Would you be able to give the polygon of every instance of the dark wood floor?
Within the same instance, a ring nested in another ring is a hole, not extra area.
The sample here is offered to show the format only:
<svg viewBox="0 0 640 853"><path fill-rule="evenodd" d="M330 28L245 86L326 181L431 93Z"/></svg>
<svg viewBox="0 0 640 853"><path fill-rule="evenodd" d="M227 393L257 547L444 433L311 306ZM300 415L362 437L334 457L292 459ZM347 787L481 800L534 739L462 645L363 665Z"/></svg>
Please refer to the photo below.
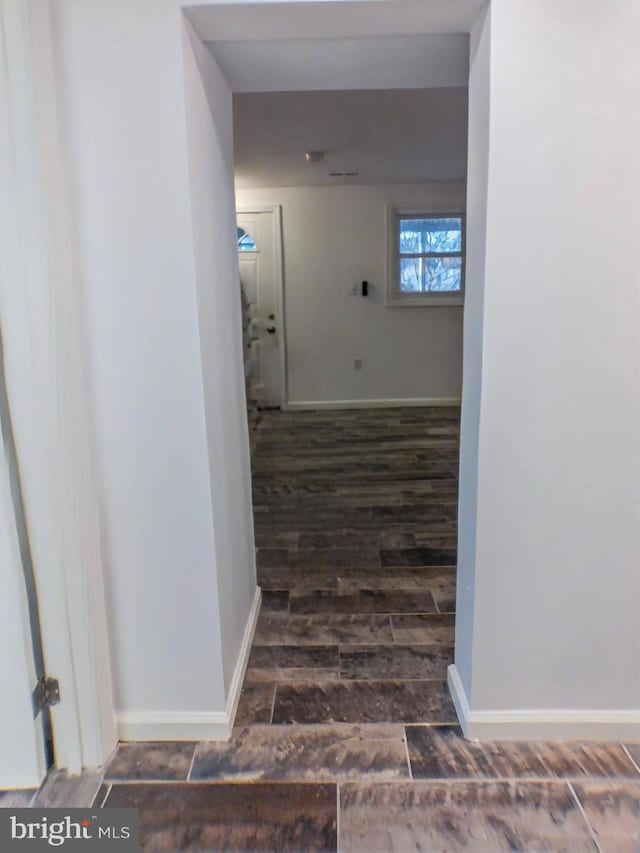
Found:
<svg viewBox="0 0 640 853"><path fill-rule="evenodd" d="M274 851L279 850L404 851L637 851L640 838L640 746L544 743L472 744L462 738L446 686L446 667L452 660L454 635L458 430L457 409L370 409L354 412L265 413L260 424L253 461L255 519L259 583L263 590L263 603L232 738L228 743L122 744L108 769L96 804L139 807L144 850Z"/></svg>
<svg viewBox="0 0 640 853"><path fill-rule="evenodd" d="M263 591L263 605L246 676L238 724L271 723L455 722L455 715L446 686L446 668L453 661L458 447L458 411L454 409L375 410L315 413L264 413L253 463L253 494L259 583Z"/></svg>

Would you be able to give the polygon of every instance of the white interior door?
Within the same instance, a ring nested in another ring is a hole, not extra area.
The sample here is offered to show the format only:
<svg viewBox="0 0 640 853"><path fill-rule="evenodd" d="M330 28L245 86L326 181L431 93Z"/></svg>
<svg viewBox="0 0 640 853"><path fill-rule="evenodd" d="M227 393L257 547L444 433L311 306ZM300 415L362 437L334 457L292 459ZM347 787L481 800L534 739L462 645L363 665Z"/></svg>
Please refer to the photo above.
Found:
<svg viewBox="0 0 640 853"><path fill-rule="evenodd" d="M240 277L247 301L250 321L249 380L249 394L259 407L278 407L284 403L284 334L281 283L279 211L275 210L250 212L242 211L237 214Z"/></svg>
<svg viewBox="0 0 640 853"><path fill-rule="evenodd" d="M37 679L27 593L11 486L8 448L0 430L0 590L0 623L3 627L0 649L2 680L2 701L0 705L0 789L34 788L40 785L46 772L45 742L41 714L35 717L32 696Z"/></svg>

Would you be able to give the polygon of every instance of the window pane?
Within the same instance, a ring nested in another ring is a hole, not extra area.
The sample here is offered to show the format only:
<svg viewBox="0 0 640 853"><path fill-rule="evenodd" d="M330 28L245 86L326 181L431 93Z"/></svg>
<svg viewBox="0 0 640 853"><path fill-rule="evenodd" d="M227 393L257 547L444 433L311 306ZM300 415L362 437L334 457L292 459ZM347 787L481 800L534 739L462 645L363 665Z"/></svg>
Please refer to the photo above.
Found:
<svg viewBox="0 0 640 853"><path fill-rule="evenodd" d="M427 292L434 293L461 292L461 283L462 259L457 257L449 258L400 258L400 292L406 294Z"/></svg>
<svg viewBox="0 0 640 853"><path fill-rule="evenodd" d="M237 226L237 243L239 251L255 251L257 247L253 238L246 230Z"/></svg>
<svg viewBox="0 0 640 853"><path fill-rule="evenodd" d="M399 240L400 253L455 252L460 252L462 248L462 218L449 218L423 218L417 219L401 218L399 222L400 231Z"/></svg>

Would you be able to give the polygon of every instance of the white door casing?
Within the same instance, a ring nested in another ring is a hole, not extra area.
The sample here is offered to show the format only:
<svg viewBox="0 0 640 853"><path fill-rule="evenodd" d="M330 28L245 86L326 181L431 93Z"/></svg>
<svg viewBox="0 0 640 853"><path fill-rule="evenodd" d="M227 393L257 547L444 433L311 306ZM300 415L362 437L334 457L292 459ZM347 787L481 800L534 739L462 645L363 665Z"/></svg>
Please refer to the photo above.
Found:
<svg viewBox="0 0 640 853"><path fill-rule="evenodd" d="M0 257L0 319L3 335L6 383L40 612L46 674L60 680L61 702L51 710L56 764L73 772L103 763L116 743L110 661L107 632L98 495L91 439L81 287L74 265L69 180L62 150L54 44L51 32L51 6L49 0L0 0L0 38L3 60L0 66ZM9 627L0 622L3 643Z"/></svg>
<svg viewBox="0 0 640 853"><path fill-rule="evenodd" d="M282 270L281 208L277 206L268 208L242 209L237 212L238 227L243 229L254 239L256 246L255 251L239 251L240 278L248 304L250 348L249 357L249 396L260 407L276 407L286 405L286 349Z"/></svg>
<svg viewBox="0 0 640 853"><path fill-rule="evenodd" d="M3 436L0 430L0 590L0 623L3 627L3 639L0 645L0 670L3 674L0 723L3 735L0 739L0 788L34 788L39 786L46 774L46 763L42 719L34 717L31 697L37 678L32 645L28 603L10 484L9 462Z"/></svg>

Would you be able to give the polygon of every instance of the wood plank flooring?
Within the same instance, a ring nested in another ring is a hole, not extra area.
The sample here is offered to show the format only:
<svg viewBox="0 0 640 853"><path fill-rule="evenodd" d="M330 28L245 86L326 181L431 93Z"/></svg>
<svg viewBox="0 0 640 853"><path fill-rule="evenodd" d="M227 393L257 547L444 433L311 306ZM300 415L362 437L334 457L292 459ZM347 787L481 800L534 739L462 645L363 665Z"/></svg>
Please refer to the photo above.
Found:
<svg viewBox="0 0 640 853"><path fill-rule="evenodd" d="M255 701L260 692L266 699L268 683L273 685L271 722L275 724L407 722L456 722L445 680L447 667L453 661L459 412L456 408L408 409L264 414L254 456L253 489L259 585L263 588L263 606L246 675L240 715L243 724L265 721L265 704ZM412 635L401 631L408 618L414 627Z"/></svg>
<svg viewBox="0 0 640 853"><path fill-rule="evenodd" d="M444 851L637 851L640 840L640 747L615 744L471 744L462 737L445 683L447 665L453 660L458 446L458 409L413 409L263 414L254 446L253 485L258 571L263 601L232 738L226 743L122 744L107 770L95 805L139 807L143 850L278 851Z"/></svg>

